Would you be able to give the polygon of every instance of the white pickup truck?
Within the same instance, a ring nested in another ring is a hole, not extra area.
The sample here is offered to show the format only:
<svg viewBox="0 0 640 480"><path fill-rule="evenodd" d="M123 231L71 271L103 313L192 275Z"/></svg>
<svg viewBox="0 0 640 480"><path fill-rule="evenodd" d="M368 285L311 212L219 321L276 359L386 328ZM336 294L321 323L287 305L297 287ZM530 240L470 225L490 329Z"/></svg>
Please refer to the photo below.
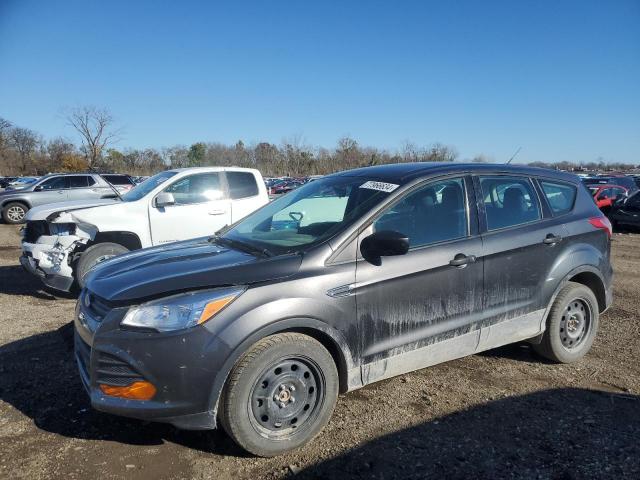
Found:
<svg viewBox="0 0 640 480"><path fill-rule="evenodd" d="M268 195L261 175L257 170L232 167L203 167L163 171L148 179L117 199L61 202L35 207L28 211L23 232L21 263L25 269L41 278L45 285L58 290L69 291L76 282L82 288L84 276L99 262L128 251L213 234L225 226L235 222L268 203Z"/></svg>

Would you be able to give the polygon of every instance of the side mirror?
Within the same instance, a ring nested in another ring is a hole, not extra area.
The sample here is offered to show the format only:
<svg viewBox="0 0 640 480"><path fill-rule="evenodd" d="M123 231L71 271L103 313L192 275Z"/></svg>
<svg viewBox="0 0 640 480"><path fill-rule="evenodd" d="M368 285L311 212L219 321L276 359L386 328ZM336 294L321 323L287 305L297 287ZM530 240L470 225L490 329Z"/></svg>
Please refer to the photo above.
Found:
<svg viewBox="0 0 640 480"><path fill-rule="evenodd" d="M34 187L34 191L39 192L37 191L41 191L45 188L41 185L39 185Z"/></svg>
<svg viewBox="0 0 640 480"><path fill-rule="evenodd" d="M373 233L362 240L360 246L360 250L364 258L373 262L379 264L380 258L384 256L390 256L403 255L407 253L409 249L409 238L405 235L395 231L386 230Z"/></svg>
<svg viewBox="0 0 640 480"><path fill-rule="evenodd" d="M173 205L176 203L174 197L172 193L165 192L161 192L154 198L154 205L156 208L160 208Z"/></svg>

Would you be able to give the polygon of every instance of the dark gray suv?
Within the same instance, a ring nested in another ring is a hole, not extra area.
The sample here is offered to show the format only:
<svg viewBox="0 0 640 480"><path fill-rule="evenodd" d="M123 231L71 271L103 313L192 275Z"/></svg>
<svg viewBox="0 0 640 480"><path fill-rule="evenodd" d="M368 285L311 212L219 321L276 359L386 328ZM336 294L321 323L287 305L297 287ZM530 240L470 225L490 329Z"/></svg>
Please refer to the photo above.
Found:
<svg viewBox="0 0 640 480"><path fill-rule="evenodd" d="M575 362L589 351L598 327L599 315L611 304L610 226L577 176L548 170L504 165L422 164L377 166L338 173L307 184L269 204L214 236L137 251L107 261L90 273L77 305L75 351L81 377L95 409L120 415L170 423L185 429L211 429L220 424L237 443L256 455L271 456L299 447L319 433L331 416L338 392L347 392L376 381L513 342L528 341L536 352L556 362Z"/></svg>

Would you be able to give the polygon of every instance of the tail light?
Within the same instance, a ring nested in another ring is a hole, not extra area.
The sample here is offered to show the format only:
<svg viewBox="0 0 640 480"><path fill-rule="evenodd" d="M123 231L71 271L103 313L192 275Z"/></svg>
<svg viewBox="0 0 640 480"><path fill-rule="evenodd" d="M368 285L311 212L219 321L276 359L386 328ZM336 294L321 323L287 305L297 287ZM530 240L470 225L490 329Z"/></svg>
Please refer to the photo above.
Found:
<svg viewBox="0 0 640 480"><path fill-rule="evenodd" d="M612 235L612 225L608 218L604 216L599 216L597 217L593 217L589 218L589 222L594 228L605 230L607 233L609 239Z"/></svg>

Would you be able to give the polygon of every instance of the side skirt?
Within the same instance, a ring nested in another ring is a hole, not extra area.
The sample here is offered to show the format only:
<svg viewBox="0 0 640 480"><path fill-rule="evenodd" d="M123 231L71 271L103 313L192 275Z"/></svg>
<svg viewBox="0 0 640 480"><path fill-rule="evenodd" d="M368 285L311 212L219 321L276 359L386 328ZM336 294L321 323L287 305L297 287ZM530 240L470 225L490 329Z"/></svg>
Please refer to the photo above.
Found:
<svg viewBox="0 0 640 480"><path fill-rule="evenodd" d="M525 340L541 334L544 330L542 321L546 310L542 309L519 317L505 321L434 344L392 357L372 362L361 366L362 385L364 385L463 357L501 346Z"/></svg>

